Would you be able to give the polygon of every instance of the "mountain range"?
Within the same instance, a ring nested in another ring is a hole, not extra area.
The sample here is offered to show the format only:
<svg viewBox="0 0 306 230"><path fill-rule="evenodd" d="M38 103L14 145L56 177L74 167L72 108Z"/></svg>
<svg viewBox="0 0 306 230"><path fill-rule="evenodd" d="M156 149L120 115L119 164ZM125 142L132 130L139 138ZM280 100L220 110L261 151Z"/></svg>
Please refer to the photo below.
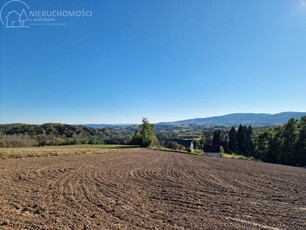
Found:
<svg viewBox="0 0 306 230"><path fill-rule="evenodd" d="M191 125L212 126L232 126L241 124L246 125L251 125L257 127L281 125L287 122L290 118L294 118L299 119L303 116L306 116L306 112L282 112L277 114L259 113L236 113L219 116L208 117L204 118L198 118L182 120L171 122L162 122L154 124L158 126L169 125ZM115 127L132 126L138 124L121 123L123 124L85 124L84 126L95 128L108 128Z"/></svg>
<svg viewBox="0 0 306 230"><path fill-rule="evenodd" d="M275 114L259 113L237 113L229 114L221 116L217 116L204 118L199 118L183 120L172 122L163 122L158 124L177 125L187 124L210 125L237 125L239 124L257 126L268 126L281 125L287 122L290 118L294 118L299 119L303 116L306 116L306 112L284 112Z"/></svg>

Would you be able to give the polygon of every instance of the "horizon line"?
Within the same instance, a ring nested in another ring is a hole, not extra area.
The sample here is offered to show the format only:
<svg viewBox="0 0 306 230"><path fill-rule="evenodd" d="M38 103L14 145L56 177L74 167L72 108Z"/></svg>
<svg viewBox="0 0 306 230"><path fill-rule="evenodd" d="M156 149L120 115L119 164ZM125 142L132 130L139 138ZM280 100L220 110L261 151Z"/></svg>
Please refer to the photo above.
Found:
<svg viewBox="0 0 306 230"><path fill-rule="evenodd" d="M18 124L33 125L53 124L57 124L76 125L86 126L91 125L105 125L120 126L124 126L139 125L142 123L137 123L121 122L108 123L88 122L75 123L55 122L46 122L40 123L22 122L11 122L7 123L0 123L0 125ZM244 112L231 113L220 115L209 116L205 117L201 117L189 118L171 121L164 121L152 122L152 124L167 123L172 123L182 121L198 119L204 119L209 118L220 117L229 115L242 114L249 114L260 115L258 114L274 115L284 113L306 113L306 112L294 111L282 111L284 112L272 113L266 113L262 112L256 113L247 112L243 113Z"/></svg>

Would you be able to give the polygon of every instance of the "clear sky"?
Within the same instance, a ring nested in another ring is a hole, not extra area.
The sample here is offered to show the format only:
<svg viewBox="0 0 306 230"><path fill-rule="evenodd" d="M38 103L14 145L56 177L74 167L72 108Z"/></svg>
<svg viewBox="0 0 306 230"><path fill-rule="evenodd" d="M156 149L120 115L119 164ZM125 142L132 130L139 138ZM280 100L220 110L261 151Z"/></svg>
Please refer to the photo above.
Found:
<svg viewBox="0 0 306 230"><path fill-rule="evenodd" d="M306 1L298 0L240 0L209 1L200 0L81 0L24 0L32 9L55 10L76 10L81 9L92 10L92 17L61 18L60 21L66 22L68 26L35 26L25 29L8 29L0 24L0 123L24 122L31 123L57 122L74 124L79 123L139 123L142 117L147 117L151 122L169 121L239 112L260 112L275 113L285 111L306 111ZM0 5L6 2L1 0Z"/></svg>

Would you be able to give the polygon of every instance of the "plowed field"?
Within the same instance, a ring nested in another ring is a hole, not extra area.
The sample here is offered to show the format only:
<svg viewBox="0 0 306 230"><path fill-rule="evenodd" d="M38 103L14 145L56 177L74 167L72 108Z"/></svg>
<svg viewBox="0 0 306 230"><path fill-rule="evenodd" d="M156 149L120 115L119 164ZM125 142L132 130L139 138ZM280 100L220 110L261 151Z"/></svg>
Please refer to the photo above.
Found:
<svg viewBox="0 0 306 230"><path fill-rule="evenodd" d="M261 163L226 159L220 159L176 153L162 152L140 149L127 149L123 150L114 150L110 153L73 156L58 156L0 160L0 228L8 229L164 229L306 229L306 169Z"/></svg>

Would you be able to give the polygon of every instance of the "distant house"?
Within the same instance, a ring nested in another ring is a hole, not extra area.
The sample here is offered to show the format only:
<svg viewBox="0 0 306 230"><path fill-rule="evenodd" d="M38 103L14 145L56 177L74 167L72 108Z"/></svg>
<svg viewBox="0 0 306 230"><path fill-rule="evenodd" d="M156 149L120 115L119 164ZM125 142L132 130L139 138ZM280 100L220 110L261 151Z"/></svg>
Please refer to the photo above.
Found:
<svg viewBox="0 0 306 230"><path fill-rule="evenodd" d="M221 155L221 151L222 147L219 145L204 145L204 152L206 156L216 157L220 157Z"/></svg>
<svg viewBox="0 0 306 230"><path fill-rule="evenodd" d="M166 147L168 143L171 142L175 142L179 144L180 145L184 146L187 149L185 150L189 150L193 151L194 149L193 141L192 140L178 139L168 139L165 141L165 145Z"/></svg>

